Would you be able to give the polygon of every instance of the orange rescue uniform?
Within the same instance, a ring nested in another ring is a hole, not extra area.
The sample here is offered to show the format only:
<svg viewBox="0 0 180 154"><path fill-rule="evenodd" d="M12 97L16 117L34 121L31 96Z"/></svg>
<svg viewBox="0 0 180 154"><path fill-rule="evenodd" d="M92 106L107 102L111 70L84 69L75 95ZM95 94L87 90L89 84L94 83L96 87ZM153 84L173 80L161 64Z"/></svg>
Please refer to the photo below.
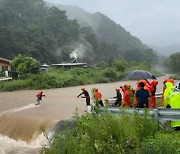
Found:
<svg viewBox="0 0 180 154"><path fill-rule="evenodd" d="M123 99L122 106L125 107L130 107L131 105L130 98L130 94L129 90L124 88L123 86L122 89L124 96L123 94Z"/></svg>

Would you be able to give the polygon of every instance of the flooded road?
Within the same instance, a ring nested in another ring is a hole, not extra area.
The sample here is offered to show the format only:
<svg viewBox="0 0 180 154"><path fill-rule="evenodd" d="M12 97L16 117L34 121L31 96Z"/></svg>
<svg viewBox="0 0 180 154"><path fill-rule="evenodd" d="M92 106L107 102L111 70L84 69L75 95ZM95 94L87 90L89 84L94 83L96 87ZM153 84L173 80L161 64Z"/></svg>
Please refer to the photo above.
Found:
<svg viewBox="0 0 180 154"><path fill-rule="evenodd" d="M33 129L37 129L35 126L44 127L52 122L61 120L70 119L74 114L77 108L79 113L83 113L86 109L85 100L81 98L77 98L77 96L81 91L81 87L85 87L91 95L92 88L98 88L102 93L103 99L107 98L111 98L116 95L115 89L127 83L132 85L135 89L137 81L120 81L118 82L100 84L81 86L53 89L43 90L44 94L46 95L40 105L34 105L36 102L36 98L37 90L27 90L11 92L1 92L0 95L0 131L7 136L0 136L0 149L4 149L5 153L9 154L16 149L17 153L38 153L38 152L42 145L43 137L39 137L34 144L32 141L28 144L22 141L16 141L7 137L8 136L13 137L11 138L16 138L16 135L13 134L15 129L22 129L20 132L24 131L28 126ZM157 92L161 92L163 85L163 80L165 77L158 78L159 83L157 88ZM8 118L4 118L5 115L8 115ZM11 128L7 132L7 128ZM17 120L13 117L18 117ZM27 131L29 132L32 130L30 129ZM23 120L27 118L29 120ZM7 125L7 121L11 121L8 123ZM21 127L17 127L18 124ZM22 152L24 150L27 152ZM30 149L30 151L27 150Z"/></svg>
<svg viewBox="0 0 180 154"><path fill-rule="evenodd" d="M115 89L127 83L132 85L135 89L136 85L136 82L138 81L121 81L117 82L101 84L100 84L81 86L63 88L42 90L46 96L42 98L44 99L43 100L39 106L35 106L36 100L37 90L27 90L11 92L1 92L0 95L0 114L9 113L24 116L37 117L41 118L58 120L67 119L71 118L71 117L76 109L77 107L80 112L84 112L86 106L85 105L85 100L81 98L77 98L77 94L81 93L81 87L85 87L90 94L91 94L92 87L93 88L98 88L102 93L104 99L106 98L110 98L114 96L115 96ZM161 78L158 78L159 83L157 88L157 92L161 92L162 90L163 84L162 84L164 77L159 77Z"/></svg>

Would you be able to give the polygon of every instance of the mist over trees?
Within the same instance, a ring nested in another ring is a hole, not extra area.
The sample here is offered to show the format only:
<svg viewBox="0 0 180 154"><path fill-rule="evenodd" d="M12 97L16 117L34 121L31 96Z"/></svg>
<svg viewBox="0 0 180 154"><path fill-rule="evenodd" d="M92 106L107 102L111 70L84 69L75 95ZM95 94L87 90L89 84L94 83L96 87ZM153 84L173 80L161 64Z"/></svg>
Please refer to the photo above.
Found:
<svg viewBox="0 0 180 154"><path fill-rule="evenodd" d="M110 59L119 56L129 61L133 60L140 61L144 60L148 60L148 62L153 62L157 61L157 57L155 52L146 45L142 43L139 39L133 36L121 26L122 25L117 24L109 18L103 14L98 12L96 13L89 13L80 8L73 6L61 5L57 5L61 10L65 10L69 20L77 19L81 27L85 27L88 26L92 27L93 30L96 36L97 40L101 42L100 45L100 51L96 51L101 53L102 58L104 58L104 55L102 55L102 51L106 55L107 53L106 59L108 56ZM111 56L109 57L108 52ZM112 51L110 52L107 51L107 50ZM131 57L132 53L134 55Z"/></svg>
<svg viewBox="0 0 180 154"><path fill-rule="evenodd" d="M89 16L89 20L92 20L95 26L84 21L84 25L80 24L83 22L76 19L68 19L66 12L55 7L47 6L43 0L33 0L29 1L25 0L0 0L0 57L11 59L20 54L27 56L31 56L43 63L57 63L65 61L69 62L73 56L69 56L75 54L78 58L79 61L83 61L89 63L94 63L103 60L112 62L114 58L121 57L128 61L146 61L152 63L156 60L156 56L153 51L146 46L142 44L140 40L130 35L130 33L125 31L121 26L116 24L111 20L102 14L100 13L94 14Z"/></svg>
<svg viewBox="0 0 180 154"><path fill-rule="evenodd" d="M180 52L176 52L176 53L171 54L165 61L164 63L167 68L168 68L171 73L180 73Z"/></svg>
<svg viewBox="0 0 180 154"><path fill-rule="evenodd" d="M65 11L61 11L54 7L48 9L43 0L34 0L30 1L22 0L0 0L0 31L1 29L0 38L0 51L1 55L0 56L5 57L10 59L19 53L23 54L27 56L31 56L43 62L57 62L58 58L56 55L56 49L61 46L65 45L74 40L78 39L79 33L79 26L76 20L67 20L66 14L65 16Z"/></svg>

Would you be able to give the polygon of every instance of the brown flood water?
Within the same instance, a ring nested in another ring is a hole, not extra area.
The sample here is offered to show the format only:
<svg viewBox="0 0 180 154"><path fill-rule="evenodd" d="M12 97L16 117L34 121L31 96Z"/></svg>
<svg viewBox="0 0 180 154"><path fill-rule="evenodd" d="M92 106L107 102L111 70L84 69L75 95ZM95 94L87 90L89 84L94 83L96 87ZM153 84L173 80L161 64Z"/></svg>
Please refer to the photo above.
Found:
<svg viewBox="0 0 180 154"><path fill-rule="evenodd" d="M132 85L135 89L136 83L138 81L121 81L117 82L101 84L71 87L65 88L51 89L43 90L43 91L46 96L42 98L44 99L43 100L39 106L33 106L36 102L36 95L38 91L36 90L27 90L11 92L1 92L0 95L0 114L7 113L5 114L9 113L21 116L36 117L46 119L60 120L64 119L68 119L72 117L74 112L76 112L75 111L77 107L80 112L84 112L85 108L85 100L81 98L78 99L76 96L80 93L81 93L81 87L85 87L89 92L91 95L91 92L92 88L96 87L97 88L101 91L104 98L110 98L114 96L115 96L115 88L119 88L120 85L123 85L127 83ZM162 77L158 78L159 83L158 85L157 92L161 92L163 84L162 85L163 79L166 77Z"/></svg>
<svg viewBox="0 0 180 154"><path fill-rule="evenodd" d="M36 95L39 90L27 90L11 92L1 92L0 95L0 134L6 135L14 139L19 140L17 139L23 140L27 142L31 142L35 138L36 138L42 129L46 129L50 127L52 123L56 121L70 119L74 114L77 108L79 113L84 113L85 109L86 109L85 100L81 98L77 98L77 96L81 91L81 87L85 87L91 95L91 90L96 87L102 92L103 98L111 98L116 95L115 89L127 83L132 85L135 89L137 81L121 81L112 83L89 85L64 88L52 89L43 90L44 94L46 95L40 105L34 105L36 102ZM158 78L159 83L158 85L157 92L162 92L163 80L165 77Z"/></svg>

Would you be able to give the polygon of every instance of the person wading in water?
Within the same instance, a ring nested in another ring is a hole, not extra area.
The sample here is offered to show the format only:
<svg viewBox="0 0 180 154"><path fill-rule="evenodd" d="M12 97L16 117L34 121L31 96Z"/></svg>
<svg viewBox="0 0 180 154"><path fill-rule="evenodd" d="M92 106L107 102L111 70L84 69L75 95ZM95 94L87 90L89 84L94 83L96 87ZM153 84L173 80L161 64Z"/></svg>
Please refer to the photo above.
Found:
<svg viewBox="0 0 180 154"><path fill-rule="evenodd" d="M80 98L86 98L86 106L87 110L89 105L90 107L90 97L88 92L85 88L81 88L82 92L83 93L81 93L76 97L79 98L80 96L82 97ZM84 93L84 96L82 96L81 95L83 95Z"/></svg>
<svg viewBox="0 0 180 154"><path fill-rule="evenodd" d="M42 100L42 97L47 95L43 95L43 91L39 91L41 92L38 92L37 96L36 94L37 100L37 101L35 105L39 105Z"/></svg>

